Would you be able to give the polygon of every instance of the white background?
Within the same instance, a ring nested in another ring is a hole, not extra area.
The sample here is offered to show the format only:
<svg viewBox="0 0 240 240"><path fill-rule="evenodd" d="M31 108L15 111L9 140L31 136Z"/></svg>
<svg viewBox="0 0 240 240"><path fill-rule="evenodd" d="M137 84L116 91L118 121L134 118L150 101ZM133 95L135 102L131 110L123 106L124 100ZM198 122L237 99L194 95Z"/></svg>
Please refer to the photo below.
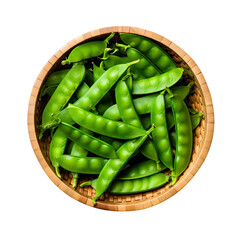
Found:
<svg viewBox="0 0 240 240"><path fill-rule="evenodd" d="M239 191L240 147L239 137L240 61L240 39L239 30L240 18L238 2L233 0L191 1L186 0L158 1L149 0L145 1L103 1L73 1L69 0L15 1L7 0L0 3L0 95L1 113L0 118L1 158L0 239L117 239L202 239L240 239L239 227L240 203ZM51 56L68 41L86 32L103 27L120 25L140 27L161 34L175 43L187 52L196 62L204 74L212 96L215 113L215 131L211 148L205 162L190 183L174 196L161 204L144 210L132 212L113 212L94 209L72 199L55 186L43 171L34 154L29 140L27 126L27 109L31 90L39 72Z"/></svg>

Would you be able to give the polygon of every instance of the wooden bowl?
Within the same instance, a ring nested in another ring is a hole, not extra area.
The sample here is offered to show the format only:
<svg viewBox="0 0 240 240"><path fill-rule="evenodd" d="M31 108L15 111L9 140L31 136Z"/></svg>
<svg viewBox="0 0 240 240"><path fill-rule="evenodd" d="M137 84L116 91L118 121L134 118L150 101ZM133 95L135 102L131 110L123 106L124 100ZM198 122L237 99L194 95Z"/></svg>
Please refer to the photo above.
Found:
<svg viewBox="0 0 240 240"><path fill-rule="evenodd" d="M176 184L172 188L168 184L161 188L144 193L128 195L115 195L104 193L95 207L101 209L117 211L127 211L143 209L153 206L160 203L169 198L179 191L190 181L201 166L205 159L209 150L213 136L214 124L214 112L210 93L207 84L201 71L192 58L183 50L175 44L161 35L140 28L121 26L117 26L98 29L84 34L70 41L51 57L39 74L34 84L29 102L28 115L28 127L29 135L33 149L38 160L45 172L54 183L64 192L74 199L90 206L93 206L92 201L95 191L90 187L79 188L79 184L76 189L71 188L72 174L66 171L62 170L62 180L57 177L49 159L49 146L51 138L49 135L45 135L41 140L38 139L39 131L36 127L41 123L41 115L46 102L42 101L38 102L38 95L41 87L47 76L52 72L61 67L61 62L76 45L90 40L103 39L112 32L123 32L139 34L149 38L153 40L157 43L173 58L177 65L189 69L195 76L191 79L195 81L195 93L189 99L189 104L196 110L205 114L205 118L201 122L200 126L195 130L194 135L193 154L189 165L185 172L181 175ZM80 183L87 180L86 176L80 177L79 182Z"/></svg>

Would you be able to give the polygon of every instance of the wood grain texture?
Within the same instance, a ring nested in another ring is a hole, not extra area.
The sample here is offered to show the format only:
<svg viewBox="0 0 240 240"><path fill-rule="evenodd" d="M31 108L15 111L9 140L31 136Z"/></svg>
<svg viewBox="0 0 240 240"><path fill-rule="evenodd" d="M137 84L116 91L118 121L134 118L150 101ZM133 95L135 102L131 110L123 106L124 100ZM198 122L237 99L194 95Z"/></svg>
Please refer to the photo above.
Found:
<svg viewBox="0 0 240 240"><path fill-rule="evenodd" d="M193 109L200 111L205 113L205 117L201 122L200 126L194 131L194 141L192 158L188 168L179 178L176 184L172 188L168 184L161 188L141 194L136 194L120 196L120 195L103 194L95 207L102 209L116 211L130 211L143 209L151 207L164 201L171 197L183 188L193 177L199 169L206 158L212 141L214 129L214 111L211 96L205 79L201 71L193 59L187 53L174 43L159 34L143 29L127 26L113 26L94 30L77 37L66 44L49 59L39 74L33 86L29 102L28 111L28 126L29 136L33 149L38 160L44 171L55 185L68 195L74 199L89 206L93 207L92 198L95 194L95 190L88 186L83 188L78 187L80 183L89 179L80 177L78 186L75 190L71 186L72 176L69 172L62 170L62 179L58 179L50 162L48 153L51 136L44 136L42 140L38 140L38 136L39 132L37 128L41 120L41 114L46 102L38 102L38 95L41 87L46 78L49 74L57 69L61 62L76 45L92 39L102 39L112 32L122 32L140 34L153 40L161 46L174 60L178 66L190 69L195 76L190 80L194 80L196 84L195 88L195 92L189 99L189 103Z"/></svg>

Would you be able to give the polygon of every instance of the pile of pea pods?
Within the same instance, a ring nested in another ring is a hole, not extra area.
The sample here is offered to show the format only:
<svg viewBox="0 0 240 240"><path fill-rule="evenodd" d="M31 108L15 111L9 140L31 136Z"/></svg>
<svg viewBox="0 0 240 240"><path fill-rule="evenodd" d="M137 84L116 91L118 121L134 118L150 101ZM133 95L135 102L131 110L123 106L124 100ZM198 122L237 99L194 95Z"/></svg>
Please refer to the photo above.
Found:
<svg viewBox="0 0 240 240"><path fill-rule="evenodd" d="M47 102L42 114L39 139L45 134L51 134L51 141L49 151L50 161L60 179L62 168L71 172L73 177L72 188L77 187L79 175L89 174L93 180L81 183L80 187L91 185L96 191L93 201L94 205L104 192L119 194L130 194L144 192L162 187L169 182L171 186L175 184L178 178L187 168L191 159L193 144L193 131L199 124L204 115L188 107L186 100L194 91L194 82L189 80L187 84L184 78L189 79L190 72L178 66L168 54L155 42L143 36L127 33L112 33L104 40L95 40L80 44L73 49L65 60L61 62L61 69L51 73L47 78L42 87L39 95L39 102L44 100Z"/></svg>

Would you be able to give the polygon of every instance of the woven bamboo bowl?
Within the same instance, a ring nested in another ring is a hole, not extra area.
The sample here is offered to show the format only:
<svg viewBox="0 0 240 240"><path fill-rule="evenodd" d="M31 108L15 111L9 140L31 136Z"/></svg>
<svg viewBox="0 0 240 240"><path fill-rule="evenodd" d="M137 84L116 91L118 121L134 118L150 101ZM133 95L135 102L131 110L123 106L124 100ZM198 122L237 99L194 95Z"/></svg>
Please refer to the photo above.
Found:
<svg viewBox="0 0 240 240"><path fill-rule="evenodd" d="M197 65L194 61L188 54L175 44L164 37L158 34L142 29L133 27L117 26L98 29L84 34L70 41L51 57L39 74L34 84L31 94L28 111L28 130L31 143L36 156L43 169L50 179L64 192L78 201L93 207L92 201L95 191L90 187L79 188L79 183L88 180L87 176L80 177L76 190L71 187L72 176L69 172L62 170L62 179L58 178L50 162L49 155L50 136L46 135L40 140L38 139L39 131L36 127L41 123L41 115L46 102L38 102L38 95L41 87L47 76L52 72L61 67L61 62L76 45L90 40L103 39L112 32L125 32L138 34L150 38L160 45L174 60L178 66L189 69L194 75L191 80L195 80L195 92L188 100L192 108L200 112L204 112L205 117L201 122L200 126L195 130L194 135L193 151L191 160L189 165L185 172L181 175L176 184L172 188L168 184L161 188L144 193L128 195L113 195L106 193L97 201L96 208L117 211L127 211L144 209L160 203L174 195L184 187L193 177L201 166L205 159L209 150L213 136L214 124L214 112L210 93L206 82L202 73Z"/></svg>

